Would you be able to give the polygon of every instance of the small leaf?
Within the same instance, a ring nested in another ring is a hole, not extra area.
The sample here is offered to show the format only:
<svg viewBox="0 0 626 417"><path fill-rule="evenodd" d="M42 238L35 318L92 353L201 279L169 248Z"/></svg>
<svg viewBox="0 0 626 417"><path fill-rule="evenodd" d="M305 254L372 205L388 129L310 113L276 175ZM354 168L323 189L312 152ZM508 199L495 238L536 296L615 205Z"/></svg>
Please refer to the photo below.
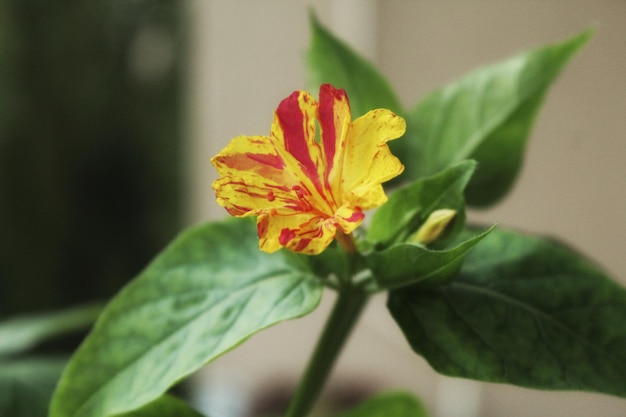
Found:
<svg viewBox="0 0 626 417"><path fill-rule="evenodd" d="M431 177L418 180L390 194L389 200L374 213L368 233L368 239L388 247L391 243L405 241L428 217L432 212L438 209L452 209L457 211L457 217L455 227L459 230L463 229L464 219L464 204L463 191L474 171L475 161L462 161L440 173Z"/></svg>
<svg viewBox="0 0 626 417"><path fill-rule="evenodd" d="M448 285L427 289L405 289L392 292L389 298L389 309L415 351L421 355L438 371L445 374L492 382L504 382L533 388L594 391L626 397L626 290L608 279L600 270L563 245L543 239L498 230L494 232L468 255L457 280Z"/></svg>
<svg viewBox="0 0 626 417"><path fill-rule="evenodd" d="M341 414L335 417L427 417L428 414L423 404L413 395L409 393L397 392L378 394L377 396L368 400L356 408L350 411Z"/></svg>
<svg viewBox="0 0 626 417"><path fill-rule="evenodd" d="M415 178L435 173L458 161L474 158L478 163L478 168L468 187L466 198L469 205L484 206L492 204L505 195L512 185L520 168L527 140L539 108L548 89L568 60L591 37L592 31L587 31L562 43L547 46L529 51L504 62L483 68L458 81L430 94L409 114L407 134L415 150L411 157L415 165L409 173Z"/></svg>
<svg viewBox="0 0 626 417"><path fill-rule="evenodd" d="M183 401L171 395L165 395L137 410L122 414L117 415L114 417L203 417L203 415L196 411Z"/></svg>
<svg viewBox="0 0 626 417"><path fill-rule="evenodd" d="M398 244L380 252L372 252L364 257L366 264L373 274L376 287L374 291L395 289L419 283L423 283L429 286L442 284L455 277L467 253L491 232L493 228L470 238L447 250L432 250L418 244L406 243Z"/></svg>
<svg viewBox="0 0 626 417"><path fill-rule="evenodd" d="M255 225L247 219L233 219L192 228L181 235L152 262L145 271L118 294L105 309L93 330L71 360L61 380L51 406L51 417L104 417L136 409L159 397L172 385L215 358L236 346L258 331L282 321L302 316L310 312L318 305L322 290L317 278L311 274L296 255L283 251L270 255L259 251Z"/></svg>
<svg viewBox="0 0 626 417"><path fill-rule="evenodd" d="M73 332L88 329L95 321L102 308L102 304L96 303L60 311L23 315L7 319L0 323L0 356L19 353L32 348L41 342Z"/></svg>
<svg viewBox="0 0 626 417"><path fill-rule="evenodd" d="M310 18L312 29L312 36L307 58L309 81L310 88L314 90L324 83L329 83L336 87L345 89L349 97L353 117L358 117L373 109L384 108L397 112L401 111L400 105L393 91L385 79L372 64L359 55L320 24L312 12Z"/></svg>
<svg viewBox="0 0 626 417"><path fill-rule="evenodd" d="M49 357L30 357L11 360L0 360L0 416L13 417L47 417L49 402L56 384L67 361L67 358Z"/></svg>

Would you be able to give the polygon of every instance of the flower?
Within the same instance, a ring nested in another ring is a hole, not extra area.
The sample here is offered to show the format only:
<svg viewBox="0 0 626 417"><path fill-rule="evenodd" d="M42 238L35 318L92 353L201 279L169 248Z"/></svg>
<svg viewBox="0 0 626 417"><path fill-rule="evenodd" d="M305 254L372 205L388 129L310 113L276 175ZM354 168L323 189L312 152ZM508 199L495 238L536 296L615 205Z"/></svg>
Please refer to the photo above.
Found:
<svg viewBox="0 0 626 417"><path fill-rule="evenodd" d="M270 136L237 136L211 161L220 176L213 184L217 200L231 215L239 217L256 216L260 250L270 253L284 247L295 252L317 254L323 251L339 233L350 234L364 219L363 211L382 205L387 199L381 184L399 175L404 168L400 161L391 153L386 143L403 135L406 125L403 119L387 109L373 110L352 122L348 98L344 90L325 84L320 87L318 102L306 91L295 91L281 102L275 112Z"/></svg>

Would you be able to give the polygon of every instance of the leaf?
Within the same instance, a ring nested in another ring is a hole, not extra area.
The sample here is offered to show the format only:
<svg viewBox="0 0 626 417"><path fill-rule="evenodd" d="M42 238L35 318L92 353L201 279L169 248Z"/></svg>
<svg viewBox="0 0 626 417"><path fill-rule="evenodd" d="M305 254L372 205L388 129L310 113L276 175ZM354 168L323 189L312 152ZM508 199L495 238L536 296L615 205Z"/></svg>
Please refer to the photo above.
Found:
<svg viewBox="0 0 626 417"><path fill-rule="evenodd" d="M202 417L204 416L192 408L185 402L171 395L163 395L140 409L132 411L127 413L116 415L116 417Z"/></svg>
<svg viewBox="0 0 626 417"><path fill-rule="evenodd" d="M447 250L432 250L418 244L406 243L398 244L380 252L372 252L364 257L366 263L373 275L376 286L374 291L395 289L419 283L423 283L429 286L442 284L456 276L463 262L465 255L491 232L493 228L472 237Z"/></svg>
<svg viewBox="0 0 626 417"><path fill-rule="evenodd" d="M425 408L417 398L411 394L400 392L392 392L388 393L380 394L373 398L368 400L353 410L341 414L335 417L427 417L428 415Z"/></svg>
<svg viewBox="0 0 626 417"><path fill-rule="evenodd" d="M463 191L473 172L476 165L474 161L463 161L434 176L415 181L409 185L390 194L388 201L375 211L368 233L368 239L387 246L394 242L402 242L417 231L418 228L434 210L447 208L457 210L457 217L455 228L462 229L465 217Z"/></svg>
<svg viewBox="0 0 626 417"><path fill-rule="evenodd" d="M311 43L307 55L309 83L311 89L317 89L321 84L329 83L336 87L345 89L349 98L353 117L358 117L373 109L384 108L400 113L401 107L393 91L386 80L371 63L359 55L320 24L312 12L309 17L312 28Z"/></svg>
<svg viewBox="0 0 626 417"><path fill-rule="evenodd" d="M183 233L150 264L145 271L118 294L105 309L93 330L71 360L61 380L51 406L51 417L93 417L108 416L136 409L159 397L172 385L215 358L233 348L258 331L282 321L302 316L310 312L318 305L322 291L320 283L306 268L300 257L284 251L270 255L259 251L255 225L247 219L232 219L227 221L195 227Z"/></svg>
<svg viewBox="0 0 626 417"><path fill-rule="evenodd" d="M67 361L67 358L51 357L31 357L17 360L0 360L0 416L13 417L47 417L49 402L56 384Z"/></svg>
<svg viewBox="0 0 626 417"><path fill-rule="evenodd" d="M428 95L409 115L407 133L417 154L411 154L415 165L411 175L415 178L436 173L461 160L474 159L478 162L478 168L468 187L466 197L469 205L486 206L492 204L505 195L512 185L520 168L527 140L539 108L548 89L568 60L592 35L592 31L587 31L564 42L531 50L506 61L480 69L460 80Z"/></svg>
<svg viewBox="0 0 626 417"><path fill-rule="evenodd" d="M17 316L0 322L0 356L13 354L22 352L32 348L44 341L70 333L89 328L95 321L102 308L102 304L98 303L71 308L66 310Z"/></svg>
<svg viewBox="0 0 626 417"><path fill-rule="evenodd" d="M387 305L414 350L421 355L440 373L485 381L509 383L533 388L594 391L626 397L626 290L613 282L602 272L569 248L548 240L499 230L494 232L468 255L457 280L449 285L430 289L393 291Z"/></svg>

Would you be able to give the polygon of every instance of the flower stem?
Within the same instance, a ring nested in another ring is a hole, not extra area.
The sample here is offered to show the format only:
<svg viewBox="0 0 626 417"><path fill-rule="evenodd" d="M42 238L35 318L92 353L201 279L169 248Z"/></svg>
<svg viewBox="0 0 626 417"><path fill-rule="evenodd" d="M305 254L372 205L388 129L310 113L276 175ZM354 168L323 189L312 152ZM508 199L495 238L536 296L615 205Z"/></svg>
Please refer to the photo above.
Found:
<svg viewBox="0 0 626 417"><path fill-rule="evenodd" d="M340 245L347 253L351 255L356 253L357 249L355 244L353 234L344 234L341 230L337 230L335 237Z"/></svg>
<svg viewBox="0 0 626 417"><path fill-rule="evenodd" d="M361 312L368 298L367 294L350 289L346 289L339 292L332 311L301 381L284 417L304 417L309 413L318 397L331 371L335 361Z"/></svg>

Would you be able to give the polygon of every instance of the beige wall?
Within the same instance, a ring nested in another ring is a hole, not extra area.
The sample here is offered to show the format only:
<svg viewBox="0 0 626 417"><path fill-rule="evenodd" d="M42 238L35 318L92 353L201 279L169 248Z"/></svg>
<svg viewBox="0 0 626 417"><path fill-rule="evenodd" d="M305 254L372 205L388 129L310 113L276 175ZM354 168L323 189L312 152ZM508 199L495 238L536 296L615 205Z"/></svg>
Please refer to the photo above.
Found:
<svg viewBox="0 0 626 417"><path fill-rule="evenodd" d="M291 0L223 1L189 0L190 20L193 48L189 87L189 171L190 223L222 215L222 210L214 204L210 183L215 178L207 160L237 134L267 134L275 105L293 90L306 88L303 57L308 41L307 4L313 4L322 20L348 37L356 34L359 47L376 61L406 104L411 104L428 91L455 79L477 66L502 59L531 46L562 39L594 24L598 32L590 44L575 58L550 93L536 125L523 172L510 198L492 210L470 214L472 219L559 236L594 258L626 286L626 257L622 256L626 232L626 194L623 189L626 182L626 2L617 0L431 1L389 0L357 3L351 16L347 0L303 2ZM376 388L401 387L417 392L438 417L586 416L621 417L626 414L626 400L594 394L542 392L492 384L456 383L436 375L422 359L412 354L385 310L383 296L372 302L340 361L335 380L372 380ZM233 380L253 393L268 381L296 379L304 366L333 296L329 293L320 309L307 318L284 324L263 332L211 365L200 378L210 381ZM462 415L446 406L447 402L467 407Z"/></svg>

